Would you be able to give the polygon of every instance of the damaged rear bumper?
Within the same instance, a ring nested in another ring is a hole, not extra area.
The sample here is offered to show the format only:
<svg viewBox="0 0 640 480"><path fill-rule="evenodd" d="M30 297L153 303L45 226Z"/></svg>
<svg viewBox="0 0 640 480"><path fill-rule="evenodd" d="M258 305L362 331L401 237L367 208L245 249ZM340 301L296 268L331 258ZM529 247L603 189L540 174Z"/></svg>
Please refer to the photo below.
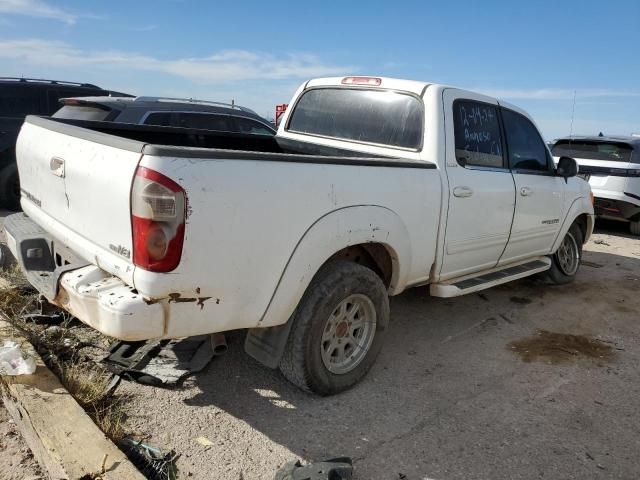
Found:
<svg viewBox="0 0 640 480"><path fill-rule="evenodd" d="M111 275L95 266L91 265L63 274L60 279L58 294L51 302L66 310L85 323L106 335L123 340L133 341L160 338L164 335L164 311L161 303L149 303L131 287L128 286L118 278Z"/></svg>
<svg viewBox="0 0 640 480"><path fill-rule="evenodd" d="M21 212L6 218L4 227L9 248L17 260L27 279L48 301L66 310L83 322L106 335L123 340L133 341L160 338L165 335L165 314L163 302L150 302L120 279L77 257L74 253L58 243L45 231Z"/></svg>

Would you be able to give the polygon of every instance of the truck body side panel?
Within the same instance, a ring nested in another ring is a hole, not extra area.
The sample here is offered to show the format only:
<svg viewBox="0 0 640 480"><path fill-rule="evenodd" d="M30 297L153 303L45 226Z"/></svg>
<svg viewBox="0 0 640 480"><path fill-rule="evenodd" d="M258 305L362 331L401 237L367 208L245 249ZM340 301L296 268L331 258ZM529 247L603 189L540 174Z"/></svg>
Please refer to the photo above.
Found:
<svg viewBox="0 0 640 480"><path fill-rule="evenodd" d="M305 234L323 217L335 219L321 224L330 247L339 250L355 243L380 242L396 252L403 272L393 290L400 291L413 279L427 276L434 258L440 202L440 182L438 169L319 164L291 162L157 157L145 155L140 163L173 179L185 188L189 206L182 260L177 269L168 274L155 274L136 268L134 283L137 290L150 298L165 299L187 310L183 318L169 320L169 334L174 327L184 331L184 321L189 323L189 334L258 326L294 252L304 250ZM309 258L304 274L296 268L288 272L296 272L298 287L286 293L294 299L303 291L317 268L336 251L326 250L319 257ZM332 212L361 206L375 206L362 218L368 220L363 224L339 215L332 217ZM291 307L270 320L270 324L285 323L297 300L286 300Z"/></svg>

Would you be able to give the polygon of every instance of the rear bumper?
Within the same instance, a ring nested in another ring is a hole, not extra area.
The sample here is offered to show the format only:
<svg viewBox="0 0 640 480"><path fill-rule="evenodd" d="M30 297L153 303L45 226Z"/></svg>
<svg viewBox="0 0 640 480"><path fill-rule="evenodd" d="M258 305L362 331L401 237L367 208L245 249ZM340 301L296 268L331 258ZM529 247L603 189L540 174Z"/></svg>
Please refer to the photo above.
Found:
<svg viewBox="0 0 640 480"><path fill-rule="evenodd" d="M640 218L640 200L632 198L623 194L612 195L594 191L595 202L594 207L595 215L598 217L617 220L634 220Z"/></svg>
<svg viewBox="0 0 640 480"><path fill-rule="evenodd" d="M164 335L165 316L161 303L150 303L121 280L94 266L90 265L64 274L60 278L58 294L51 302L66 310L85 323L106 335L123 340L133 341L160 338Z"/></svg>
<svg viewBox="0 0 640 480"><path fill-rule="evenodd" d="M52 303L66 310L83 322L104 334L118 339L131 341L161 338L165 333L165 314L163 302L149 302L120 279L80 259L54 239L24 214L20 213L7 217L4 224L9 248L31 284Z"/></svg>

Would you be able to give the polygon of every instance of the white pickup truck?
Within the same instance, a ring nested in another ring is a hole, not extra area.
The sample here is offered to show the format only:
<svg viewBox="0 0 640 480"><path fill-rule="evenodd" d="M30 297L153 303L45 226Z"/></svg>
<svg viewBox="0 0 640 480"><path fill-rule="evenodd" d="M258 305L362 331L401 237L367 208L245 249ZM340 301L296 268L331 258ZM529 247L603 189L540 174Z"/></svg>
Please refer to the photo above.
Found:
<svg viewBox="0 0 640 480"><path fill-rule="evenodd" d="M32 284L50 301L106 335L125 340L173 338L248 328L245 350L266 365L279 368L291 382L323 396L347 389L366 374L381 348L389 320L389 297L411 287L429 285L432 296L455 297L544 271L556 283L569 283L578 270L582 248L592 231L594 214L589 185L577 176L576 161L564 156L555 167L549 150L531 119L516 107L476 93L436 84L375 77L311 79L297 90L275 137L255 140L232 134L87 121L28 117L19 136L17 151L24 214L9 216L5 225L10 247Z"/></svg>

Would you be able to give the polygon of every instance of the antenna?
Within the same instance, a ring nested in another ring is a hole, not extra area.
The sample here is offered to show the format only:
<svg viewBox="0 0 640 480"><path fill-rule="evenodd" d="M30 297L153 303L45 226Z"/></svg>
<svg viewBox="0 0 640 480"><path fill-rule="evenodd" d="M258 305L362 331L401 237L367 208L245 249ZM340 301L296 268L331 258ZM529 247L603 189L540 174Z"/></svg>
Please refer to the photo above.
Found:
<svg viewBox="0 0 640 480"><path fill-rule="evenodd" d="M574 119L575 110L576 98L576 90L574 90L574 95L573 100L572 111L570 129L570 137L572 136Z"/></svg>

